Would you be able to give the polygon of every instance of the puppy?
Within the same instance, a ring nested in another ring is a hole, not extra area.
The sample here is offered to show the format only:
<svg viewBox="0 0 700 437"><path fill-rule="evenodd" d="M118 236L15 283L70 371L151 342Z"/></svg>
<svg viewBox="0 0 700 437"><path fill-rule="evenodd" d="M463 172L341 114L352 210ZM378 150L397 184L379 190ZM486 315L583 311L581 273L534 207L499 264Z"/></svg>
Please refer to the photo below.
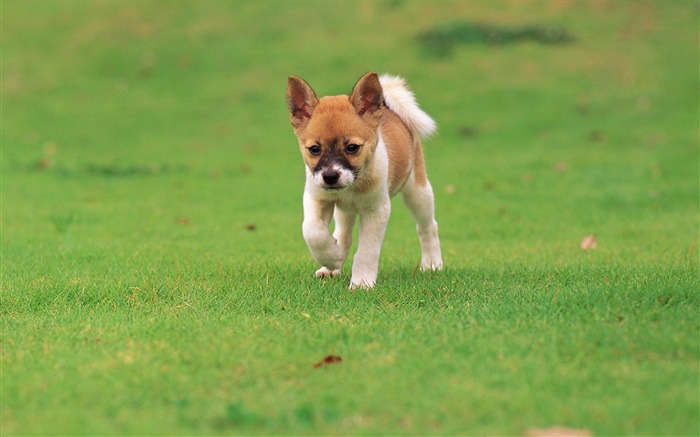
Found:
<svg viewBox="0 0 700 437"><path fill-rule="evenodd" d="M313 258L322 266L315 273L319 278L339 275L352 243L352 230L359 215L359 244L353 261L350 289L374 287L377 279L380 252L391 210L390 198L399 192L416 221L422 254L421 270L441 270L443 266L437 224L434 215L434 196L426 174L420 139L434 132L435 122L418 107L413 94L401 78L370 72L361 77L349 95L318 97L304 80L293 76L289 77L286 98L292 124L306 167L306 181L303 199L303 236ZM332 216L335 222L334 232L330 233L329 227Z"/></svg>

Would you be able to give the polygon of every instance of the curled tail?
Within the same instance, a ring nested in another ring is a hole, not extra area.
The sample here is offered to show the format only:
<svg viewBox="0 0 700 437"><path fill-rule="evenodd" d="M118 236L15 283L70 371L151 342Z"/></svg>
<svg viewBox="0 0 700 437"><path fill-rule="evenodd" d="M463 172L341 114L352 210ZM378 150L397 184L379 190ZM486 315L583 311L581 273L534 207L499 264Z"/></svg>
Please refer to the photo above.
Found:
<svg viewBox="0 0 700 437"><path fill-rule="evenodd" d="M385 74L379 77L383 92L386 105L399 116L413 134L414 136L424 138L429 136L436 131L436 124L434 120L419 107L413 94L408 87L404 79L400 77Z"/></svg>

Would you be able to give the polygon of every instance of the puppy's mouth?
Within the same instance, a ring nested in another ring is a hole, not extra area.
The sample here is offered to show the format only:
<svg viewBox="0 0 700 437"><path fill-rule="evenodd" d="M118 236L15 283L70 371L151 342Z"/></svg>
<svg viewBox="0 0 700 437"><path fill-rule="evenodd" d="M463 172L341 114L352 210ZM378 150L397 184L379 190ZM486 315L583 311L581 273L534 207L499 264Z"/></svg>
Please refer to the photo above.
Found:
<svg viewBox="0 0 700 437"><path fill-rule="evenodd" d="M325 185L327 186L323 186L322 188L328 191L339 191L344 189L348 187L340 186L331 186Z"/></svg>
<svg viewBox="0 0 700 437"><path fill-rule="evenodd" d="M338 183L333 184L329 184L324 182L325 183L320 184L321 188L327 191L341 191L347 188L348 188L349 185L345 185Z"/></svg>

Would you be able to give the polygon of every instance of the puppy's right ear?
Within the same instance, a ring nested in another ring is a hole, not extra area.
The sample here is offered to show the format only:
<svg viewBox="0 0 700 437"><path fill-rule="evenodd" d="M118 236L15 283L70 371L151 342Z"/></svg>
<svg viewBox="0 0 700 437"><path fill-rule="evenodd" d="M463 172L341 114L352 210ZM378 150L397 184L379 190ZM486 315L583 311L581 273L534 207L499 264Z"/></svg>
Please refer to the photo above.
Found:
<svg viewBox="0 0 700 437"><path fill-rule="evenodd" d="M303 128L309 120L314 109L318 103L318 99L313 90L304 80L294 76L290 76L288 80L288 85L286 95L287 104L289 109L291 122L295 129Z"/></svg>

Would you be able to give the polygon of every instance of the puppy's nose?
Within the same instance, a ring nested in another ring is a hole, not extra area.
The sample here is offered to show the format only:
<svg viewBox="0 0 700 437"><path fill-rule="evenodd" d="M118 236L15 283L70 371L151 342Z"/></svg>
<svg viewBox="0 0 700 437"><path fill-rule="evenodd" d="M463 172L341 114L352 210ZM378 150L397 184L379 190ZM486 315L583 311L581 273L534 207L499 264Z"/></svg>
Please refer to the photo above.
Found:
<svg viewBox="0 0 700 437"><path fill-rule="evenodd" d="M335 171L323 171L322 176L323 180L326 184L331 185L335 184L339 179L339 173Z"/></svg>

